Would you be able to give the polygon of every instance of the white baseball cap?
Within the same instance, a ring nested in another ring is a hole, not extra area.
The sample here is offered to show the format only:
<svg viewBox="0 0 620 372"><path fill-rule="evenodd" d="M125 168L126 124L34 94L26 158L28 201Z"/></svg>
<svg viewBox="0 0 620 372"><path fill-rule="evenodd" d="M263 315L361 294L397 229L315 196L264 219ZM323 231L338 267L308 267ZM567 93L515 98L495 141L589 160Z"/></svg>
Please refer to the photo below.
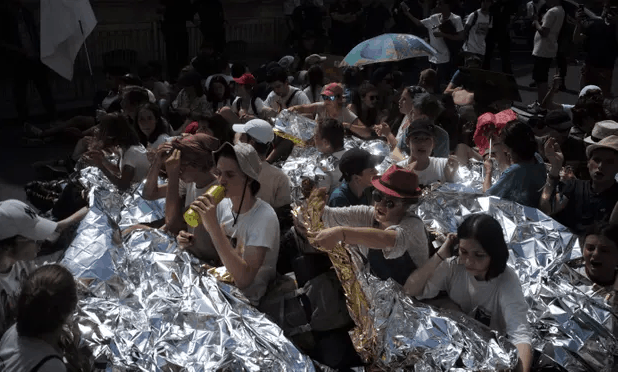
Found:
<svg viewBox="0 0 620 372"><path fill-rule="evenodd" d="M260 142L266 144L272 142L274 138L274 134L272 126L266 121L261 119L253 119L244 124L234 124L232 127L233 131L240 133L244 133L250 136Z"/></svg>
<svg viewBox="0 0 620 372"><path fill-rule="evenodd" d="M578 96L580 97L584 96L587 92L592 91L597 91L602 92L601 88L595 85L588 85L581 89L581 90Z"/></svg>
<svg viewBox="0 0 620 372"><path fill-rule="evenodd" d="M51 237L57 228L57 223L47 219L39 217L28 205L18 200L11 199L0 202L0 240L10 238L19 235L32 240L45 240Z"/></svg>

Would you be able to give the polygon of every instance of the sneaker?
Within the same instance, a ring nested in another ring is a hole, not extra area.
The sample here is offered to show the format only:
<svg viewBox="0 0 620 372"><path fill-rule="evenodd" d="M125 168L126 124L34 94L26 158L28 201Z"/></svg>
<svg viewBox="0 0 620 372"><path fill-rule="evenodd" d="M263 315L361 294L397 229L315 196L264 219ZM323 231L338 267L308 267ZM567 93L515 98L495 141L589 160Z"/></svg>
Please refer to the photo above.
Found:
<svg viewBox="0 0 620 372"><path fill-rule="evenodd" d="M528 111L529 111L534 114L541 114L545 112L546 110L540 106L539 102L537 101L535 101L535 102L529 105L528 106Z"/></svg>

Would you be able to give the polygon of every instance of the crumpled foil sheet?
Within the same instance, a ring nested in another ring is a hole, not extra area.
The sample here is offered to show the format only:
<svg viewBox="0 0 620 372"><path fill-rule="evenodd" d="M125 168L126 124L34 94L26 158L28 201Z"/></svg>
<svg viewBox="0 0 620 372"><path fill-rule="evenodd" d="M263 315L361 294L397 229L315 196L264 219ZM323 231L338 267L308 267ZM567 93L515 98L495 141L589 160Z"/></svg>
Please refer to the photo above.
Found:
<svg viewBox="0 0 620 372"><path fill-rule="evenodd" d="M279 136L291 140L297 145L302 147L305 146L306 142L310 140L314 137L315 130L317 125L316 121L307 118L299 114L292 113L291 111L285 109L278 114L275 119L274 133Z"/></svg>
<svg viewBox="0 0 620 372"><path fill-rule="evenodd" d="M449 370L458 366L477 371L487 370L492 371L516 367L518 359L516 348L504 337L497 334L476 321L463 315L442 310L436 310L412 299L405 295L401 286L391 280L382 281L370 274L363 262L361 256L345 249L341 243L332 249L317 248L328 253L343 287L347 300L347 306L356 326L350 333L353 343L361 357L375 369L389 371L415 368L416 371L426 371ZM324 198L320 190L315 190L303 207L299 209L298 214L309 232L315 232L323 228L321 220L322 202Z"/></svg>
<svg viewBox="0 0 620 372"><path fill-rule="evenodd" d="M247 303L240 291L229 285L219 282L211 275L200 269L198 262L187 253L178 251L175 238L155 229L136 230L122 238L121 225L164 217L161 210L143 208L139 194L119 195L96 169L84 169L82 174L84 182L90 182L90 211L79 226L76 238L66 252L62 262L74 275L79 284L80 298L75 319L81 333L81 344L90 348L94 360L107 371L315 371L312 360L300 352L283 334L280 328Z"/></svg>
<svg viewBox="0 0 620 372"><path fill-rule="evenodd" d="M611 293L593 284L587 277L581 275L571 268L571 264L582 255L578 240L568 229L538 210L494 197L486 197L460 192L460 185L445 184L437 192L426 194L415 208L415 212L422 218L427 228L433 232L440 233L456 232L457 227L468 214L483 212L492 215L502 226L510 251L508 265L514 269L519 277L526 300L530 306L528 319L534 332L533 348L542 354L535 366L560 366L569 371L583 371L587 370L610 371L617 369L617 304L610 304L606 299ZM392 327L403 327L399 323Z"/></svg>
<svg viewBox="0 0 620 372"><path fill-rule="evenodd" d="M282 169L291 181L291 190L294 203L300 203L304 198L304 187L303 180L309 180L315 182L319 176L324 176L326 172L332 171L336 168L337 159L330 155L326 155L319 152L316 147L295 147L288 159L282 164L280 164ZM354 148L361 148L376 156L389 158L389 148L385 142L379 139L368 141L353 137L345 137L344 148L347 150ZM389 167L389 165L385 166L386 160L376 167L380 173Z"/></svg>

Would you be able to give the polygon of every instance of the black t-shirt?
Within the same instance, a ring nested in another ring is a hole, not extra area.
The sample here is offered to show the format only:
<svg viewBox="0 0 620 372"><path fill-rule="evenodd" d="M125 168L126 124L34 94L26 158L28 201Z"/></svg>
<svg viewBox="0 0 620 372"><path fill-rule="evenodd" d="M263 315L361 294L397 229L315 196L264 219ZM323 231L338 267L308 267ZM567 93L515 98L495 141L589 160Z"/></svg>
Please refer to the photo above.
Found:
<svg viewBox="0 0 620 372"><path fill-rule="evenodd" d="M608 221L618 199L618 184L616 183L610 188L600 193L595 193L592 189L592 181L586 181L577 179L574 179L559 183L559 193L569 199L568 205L556 216L556 220L570 229L576 234L583 234L588 226L598 221Z"/></svg>
<svg viewBox="0 0 620 372"><path fill-rule="evenodd" d="M603 20L592 20L583 30L583 34L587 37L584 43L584 48L587 54L585 61L589 66L601 68L609 68L613 69L618 55L618 47L617 26L607 25Z"/></svg>
<svg viewBox="0 0 620 372"><path fill-rule="evenodd" d="M322 17L323 15L321 9L317 6L313 4L305 4L295 8L292 17L293 21L297 30L301 33L308 31L312 31L322 33Z"/></svg>
<svg viewBox="0 0 620 372"><path fill-rule="evenodd" d="M384 33L386 23L391 17L390 11L386 7L382 5L377 6L369 5L364 10L364 16L365 20L364 27L364 35L365 39L369 39L375 37Z"/></svg>

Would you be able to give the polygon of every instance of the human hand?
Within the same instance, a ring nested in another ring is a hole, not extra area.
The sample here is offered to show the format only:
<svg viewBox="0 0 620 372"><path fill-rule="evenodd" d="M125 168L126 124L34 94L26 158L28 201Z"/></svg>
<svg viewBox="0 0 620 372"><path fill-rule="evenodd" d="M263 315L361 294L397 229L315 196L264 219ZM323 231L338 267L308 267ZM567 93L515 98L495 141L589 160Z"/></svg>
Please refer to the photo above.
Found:
<svg viewBox="0 0 620 372"><path fill-rule="evenodd" d="M311 237L312 243L317 246L322 247L326 249L331 249L335 247L340 241L344 241L343 227L338 226L322 230L313 237Z"/></svg>
<svg viewBox="0 0 620 372"><path fill-rule="evenodd" d="M378 124L373 127L375 131L376 134L381 137L385 137L387 138L391 132L390 129L390 128L387 123L383 122L379 124Z"/></svg>
<svg viewBox="0 0 620 372"><path fill-rule="evenodd" d="M569 180L576 179L576 176L573 169L570 165L565 166L561 172L560 170L560 177L561 181L565 182Z"/></svg>
<svg viewBox="0 0 620 372"><path fill-rule="evenodd" d="M453 172L454 171L459 168L459 163L458 159L456 155L450 155L448 159L447 165L449 170Z"/></svg>
<svg viewBox="0 0 620 372"><path fill-rule="evenodd" d="M556 93L558 92L562 83L563 78L561 76L557 75L555 75L553 79L552 88L553 92Z"/></svg>
<svg viewBox="0 0 620 372"><path fill-rule="evenodd" d="M104 159L104 155L102 150L89 150L83 155L85 156L88 163L94 166L99 167L103 166Z"/></svg>
<svg viewBox="0 0 620 372"><path fill-rule="evenodd" d="M167 159L171 154L173 150L171 143L167 142L162 144L157 148L156 153L155 161L160 162L158 163L163 163L165 159Z"/></svg>
<svg viewBox="0 0 620 372"><path fill-rule="evenodd" d="M446 239L442 245L437 252L440 256L441 258L446 259L452 256L453 249L456 244L457 244L459 239L458 238L457 234L453 233L449 233L446 238Z"/></svg>
<svg viewBox="0 0 620 372"><path fill-rule="evenodd" d="M493 170L493 162L491 156L490 156L484 161L484 165L485 171L487 175L491 175Z"/></svg>
<svg viewBox="0 0 620 372"><path fill-rule="evenodd" d="M172 151L170 156L166 159L165 164L166 172L169 177L173 176L178 177L180 172L181 162L181 154L180 150L176 149Z"/></svg>
<svg viewBox="0 0 620 372"><path fill-rule="evenodd" d="M554 138L549 138L545 143L544 148L544 152L545 156L549 161L551 165L551 169L550 173L554 175L559 175L560 168L561 168L564 162L564 157L559 144L558 144Z"/></svg>
<svg viewBox="0 0 620 372"><path fill-rule="evenodd" d="M199 214L203 225L206 231L212 231L220 226L217 217L217 203L215 203L211 195L202 195L193 202L190 207Z"/></svg>
<svg viewBox="0 0 620 372"><path fill-rule="evenodd" d="M186 250L194 245L195 240L194 239L194 234L192 234L186 231L182 230L178 234L176 239L180 249L182 250Z"/></svg>
<svg viewBox="0 0 620 372"><path fill-rule="evenodd" d="M443 37L444 37L444 33L440 31L435 31L434 30L433 35L438 38Z"/></svg>

